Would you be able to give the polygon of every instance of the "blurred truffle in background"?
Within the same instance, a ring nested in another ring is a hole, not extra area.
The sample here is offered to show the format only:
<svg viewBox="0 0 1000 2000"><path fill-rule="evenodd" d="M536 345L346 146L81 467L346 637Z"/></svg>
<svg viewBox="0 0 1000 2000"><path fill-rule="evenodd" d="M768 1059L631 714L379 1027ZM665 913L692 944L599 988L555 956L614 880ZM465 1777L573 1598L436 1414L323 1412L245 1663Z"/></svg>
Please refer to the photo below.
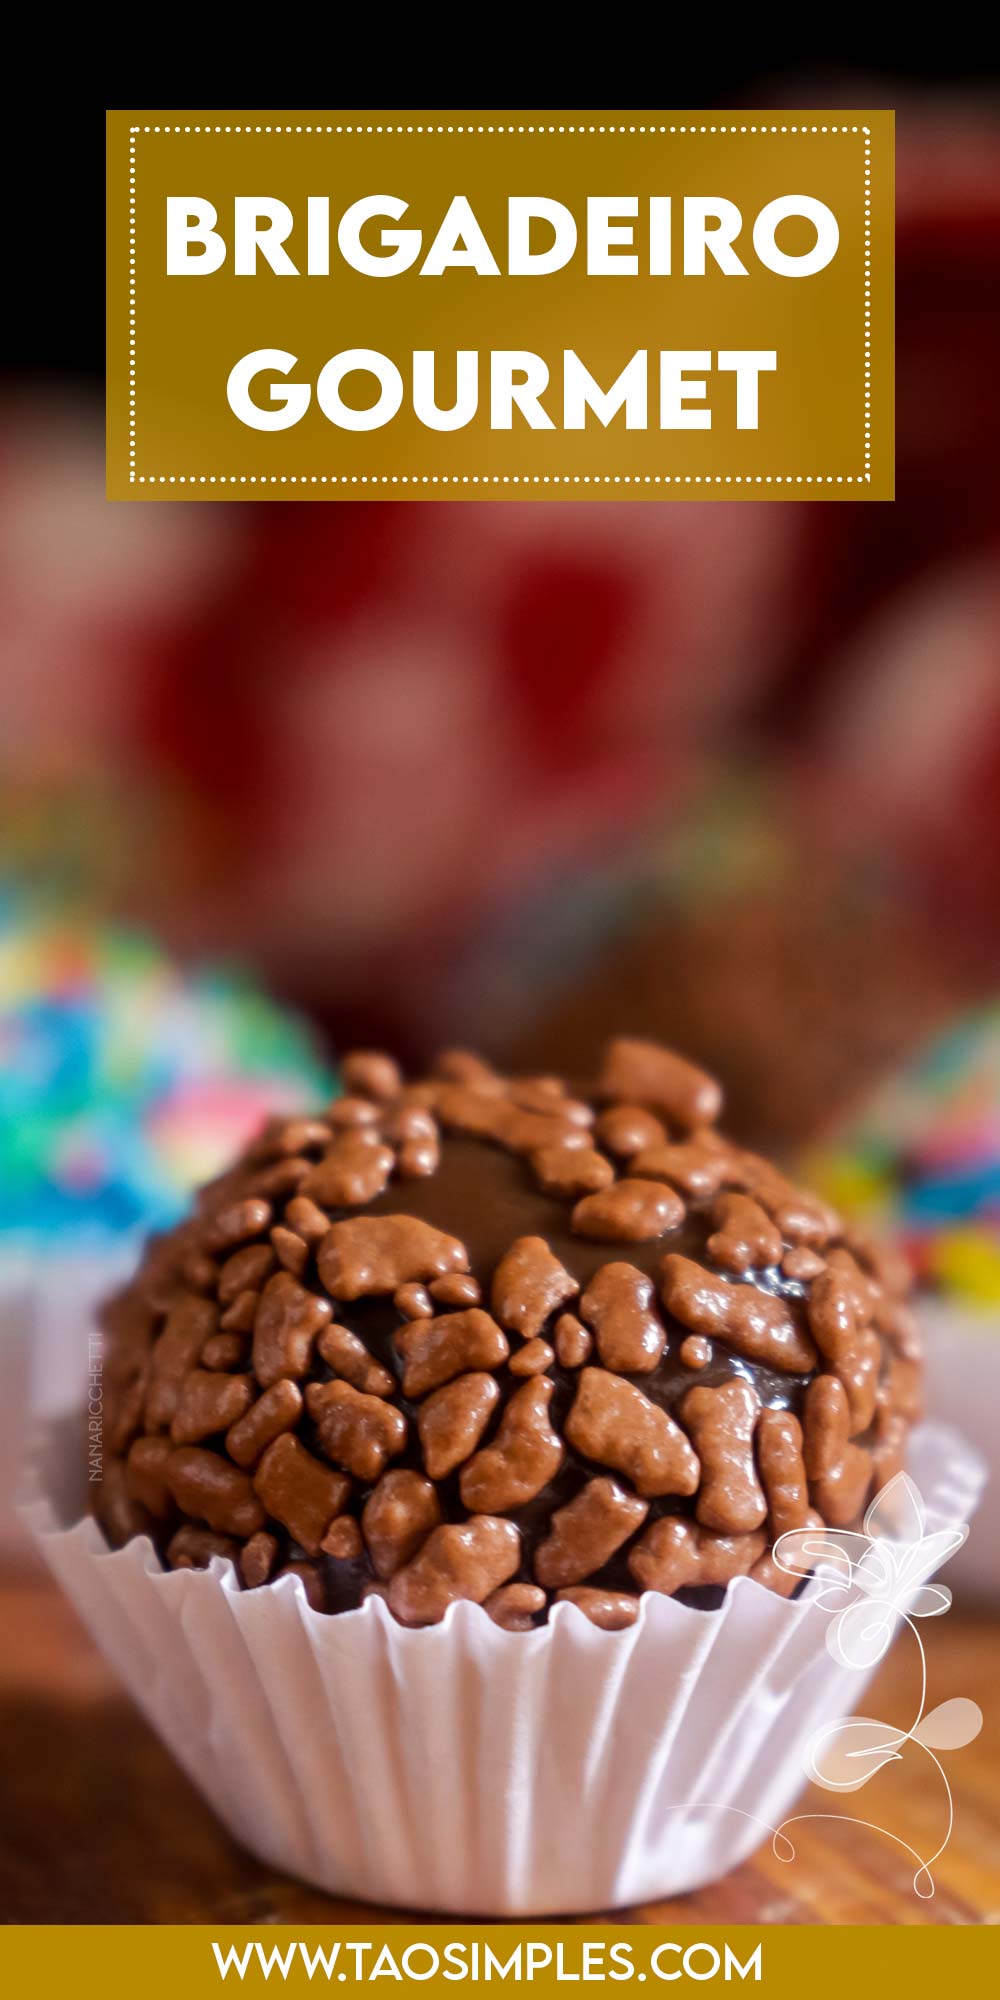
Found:
<svg viewBox="0 0 1000 2000"><path fill-rule="evenodd" d="M214 963L185 974L143 933L86 920L80 913L39 902L0 885L0 1243L51 1252L61 1244L92 1250L176 1221L194 1188L221 1171L272 1112L289 1114L333 1092L333 1076L310 1029L269 1002L246 975Z"/></svg>
<svg viewBox="0 0 1000 2000"><path fill-rule="evenodd" d="M873 845L865 818L853 819L798 774L792 787L775 770L720 774L715 790L700 795L687 819L669 829L656 867L651 843L636 874L630 905L595 963L568 980L517 1040L517 1061L545 1067L560 1059L572 1070L585 1062L588 1049L616 1028L669 1040L727 1079L727 1117L732 1131L756 1147L788 1152L828 1124L832 1110L853 1101L964 1003L989 987L997 969L991 946L957 927L943 950L940 920L904 859Z"/></svg>
<svg viewBox="0 0 1000 2000"><path fill-rule="evenodd" d="M17 1473L15 1454L27 1432L22 1409L47 1417L77 1408L92 1370L97 1408L101 1401L99 1352L91 1340L95 1307L131 1264L146 1233L177 1221L195 1188L221 1171L274 1110L290 1113L332 1096L336 1079L311 1028L270 1001L247 975L214 962L186 973L144 933L91 918L59 898L43 899L0 881L0 1357L7 1393L6 1446L0 1450L0 1544L14 1527L6 1505Z"/></svg>

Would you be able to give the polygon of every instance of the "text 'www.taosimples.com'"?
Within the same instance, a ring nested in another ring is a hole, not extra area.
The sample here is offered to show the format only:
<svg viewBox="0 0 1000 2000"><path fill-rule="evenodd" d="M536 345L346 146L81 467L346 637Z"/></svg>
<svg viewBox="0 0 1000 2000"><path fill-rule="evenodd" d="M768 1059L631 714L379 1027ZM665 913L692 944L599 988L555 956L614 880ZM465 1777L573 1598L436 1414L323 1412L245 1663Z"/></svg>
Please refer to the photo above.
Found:
<svg viewBox="0 0 1000 2000"><path fill-rule="evenodd" d="M497 1948L483 1940L453 1940L438 1944L418 1938L398 1947L376 1940L338 1940L323 1948L298 1939L282 1945L266 1945L258 1939L227 1946L211 1942L219 1979L367 1983L385 1979L404 1984L440 1979L453 1983L586 1982L760 1981L762 1977L762 1945L667 1941L635 1947L628 1941L580 1937L569 1942L529 1939Z"/></svg>

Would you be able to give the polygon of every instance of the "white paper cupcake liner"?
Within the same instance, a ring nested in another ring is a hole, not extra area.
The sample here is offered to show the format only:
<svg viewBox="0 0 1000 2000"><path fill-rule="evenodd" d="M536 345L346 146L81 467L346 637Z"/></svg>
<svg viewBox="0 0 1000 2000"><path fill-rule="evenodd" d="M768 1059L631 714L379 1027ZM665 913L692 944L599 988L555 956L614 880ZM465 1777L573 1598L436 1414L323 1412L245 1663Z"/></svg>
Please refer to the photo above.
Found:
<svg viewBox="0 0 1000 2000"><path fill-rule="evenodd" d="M813 1602L814 1584L796 1601L783 1600L745 1578L731 1586L720 1610L704 1613L647 1593L635 1627L613 1634L596 1629L572 1604L558 1606L547 1625L524 1635L502 1631L478 1607L458 1603L437 1628L404 1630L376 1597L354 1612L328 1617L312 1611L297 1578L244 1594L226 1561L205 1572L164 1573L146 1537L111 1553L91 1518L64 1528L82 1503L67 1490L80 1456L51 1428L41 1446L22 1512L51 1568L143 1712L237 1840L272 1867L304 1878L333 1894L428 1911L503 1917L599 1911L692 1890L735 1867L788 1814L802 1786L804 1750L821 1722L857 1710L868 1677L837 1664L825 1645L829 1619ZM982 1469L955 1433L928 1425L915 1439L910 1463L932 1526L970 1518Z"/></svg>
<svg viewBox="0 0 1000 2000"><path fill-rule="evenodd" d="M134 1271L138 1252L136 1239L125 1237L118 1245L13 1251L0 1254L0 1314L5 1360L18 1353L28 1407L36 1418L56 1417L77 1409L85 1395L90 1345L100 1304Z"/></svg>

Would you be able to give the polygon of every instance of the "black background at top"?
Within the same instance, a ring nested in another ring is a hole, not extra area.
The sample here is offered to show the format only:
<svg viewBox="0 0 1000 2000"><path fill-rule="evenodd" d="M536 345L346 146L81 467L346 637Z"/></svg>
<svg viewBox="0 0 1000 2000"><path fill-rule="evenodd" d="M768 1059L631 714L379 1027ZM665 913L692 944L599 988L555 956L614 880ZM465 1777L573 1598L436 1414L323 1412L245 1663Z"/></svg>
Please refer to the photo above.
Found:
<svg viewBox="0 0 1000 2000"><path fill-rule="evenodd" d="M32 378L97 388L104 373L104 105L76 104L51 112L17 96L17 71L9 71L6 133L10 159L6 223L12 258L0 339L0 372L10 387ZM858 36L853 54L820 49L767 67L675 59L668 29L660 29L663 57L637 76L634 64L616 60L612 37L601 51L601 99L605 105L643 100L674 105L738 107L740 103L905 106L907 97L996 93L997 49L974 48L948 29L924 61L908 30L903 47L875 56L868 35ZM335 61L317 63L304 87L301 66L294 80L268 71L266 94L259 74L236 89L231 71L212 88L201 66L179 79L130 77L117 103L252 104L261 100L289 105L317 97L317 82L326 74L330 102L386 103L389 96L382 49L374 65L357 56L346 62L339 32ZM532 61L535 84L533 102L551 104L570 96L579 107L595 94L593 73L573 91L564 64L544 78ZM500 102L513 104L524 97L524 68L510 61L503 76L499 59L487 78ZM465 75L464 101L480 105L485 79L478 60ZM726 16L718 14L710 38L716 49L727 41ZM299 48L312 32L300 16L289 34ZM412 72L403 88L392 90L411 104L419 97ZM444 94L441 75L423 99L437 103ZM627 17L629 40L644 33L636 17ZM591 48L599 23L593 16L590 29L578 23ZM502 52L503 30L498 16L494 46ZM562 15L562 35L572 35L571 16Z"/></svg>

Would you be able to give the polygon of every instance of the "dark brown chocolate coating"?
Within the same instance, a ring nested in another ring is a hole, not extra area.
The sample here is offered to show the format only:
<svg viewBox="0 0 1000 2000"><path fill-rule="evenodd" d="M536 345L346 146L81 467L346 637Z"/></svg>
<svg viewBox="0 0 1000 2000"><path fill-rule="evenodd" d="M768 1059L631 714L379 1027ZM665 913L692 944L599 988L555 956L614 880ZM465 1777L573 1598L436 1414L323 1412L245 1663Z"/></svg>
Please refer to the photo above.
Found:
<svg viewBox="0 0 1000 2000"><path fill-rule="evenodd" d="M719 1090L704 1073L648 1043L613 1042L592 1092L574 1098L555 1079L502 1079L468 1056L446 1056L434 1076L408 1091L388 1058L347 1058L347 1095L318 1119L274 1125L200 1201L193 1219L152 1247L135 1281L108 1312L106 1373L112 1465L96 1507L113 1542L147 1530L169 1564L230 1552L248 1586L296 1569L315 1607L340 1612L376 1588L406 1624L434 1623L457 1597L473 1598L513 1630L537 1621L560 1590L591 1615L628 1622L622 1593L661 1588L710 1605L729 1577L749 1571L775 1583L769 1545L781 1530L822 1518L844 1526L898 1464L920 1371L894 1268L848 1238L824 1206L716 1132Z"/></svg>
<svg viewBox="0 0 1000 2000"><path fill-rule="evenodd" d="M437 1174L405 1184L405 1212L459 1237L468 1251L470 1269L488 1298L492 1274L511 1242L524 1235L541 1236L582 1289L609 1258L609 1244L585 1240L572 1232L566 1203L544 1193L524 1160L505 1149L459 1135L445 1140ZM684 1330L676 1327L654 1372L630 1377L645 1395L670 1411L694 1383L713 1387L738 1375L753 1385L763 1406L799 1409L810 1374L790 1376L744 1360L717 1342L710 1342L711 1359L695 1375L678 1358ZM521 1531L524 1547L523 1577L531 1578L531 1557L555 1510L568 1502L593 1473L594 1467L567 1445L565 1463L541 1494L509 1516ZM703 1205L694 1207L668 1237L622 1247L627 1260L655 1281L666 1248L697 1259L703 1255L708 1221ZM339 1315L388 1367L395 1363L392 1337L399 1320L380 1303L346 1305ZM573 1398L575 1375L554 1362L548 1371L557 1386L551 1413L560 1430ZM600 1588L629 1589L630 1581L622 1549L592 1578ZM401 1188L393 1182L365 1211L373 1214L399 1212ZM801 1301L804 1286L769 1275L762 1281ZM650 1514L690 1509L690 1502L677 1498L656 1503ZM519 1384L506 1365L497 1373L503 1399ZM683 1591L688 1602L717 1603L720 1591ZM462 1513L455 1480L442 1491L443 1503ZM328 1579L340 1609L345 1607L343 1579L334 1574ZM749 1274L752 1282L761 1282L760 1274Z"/></svg>

